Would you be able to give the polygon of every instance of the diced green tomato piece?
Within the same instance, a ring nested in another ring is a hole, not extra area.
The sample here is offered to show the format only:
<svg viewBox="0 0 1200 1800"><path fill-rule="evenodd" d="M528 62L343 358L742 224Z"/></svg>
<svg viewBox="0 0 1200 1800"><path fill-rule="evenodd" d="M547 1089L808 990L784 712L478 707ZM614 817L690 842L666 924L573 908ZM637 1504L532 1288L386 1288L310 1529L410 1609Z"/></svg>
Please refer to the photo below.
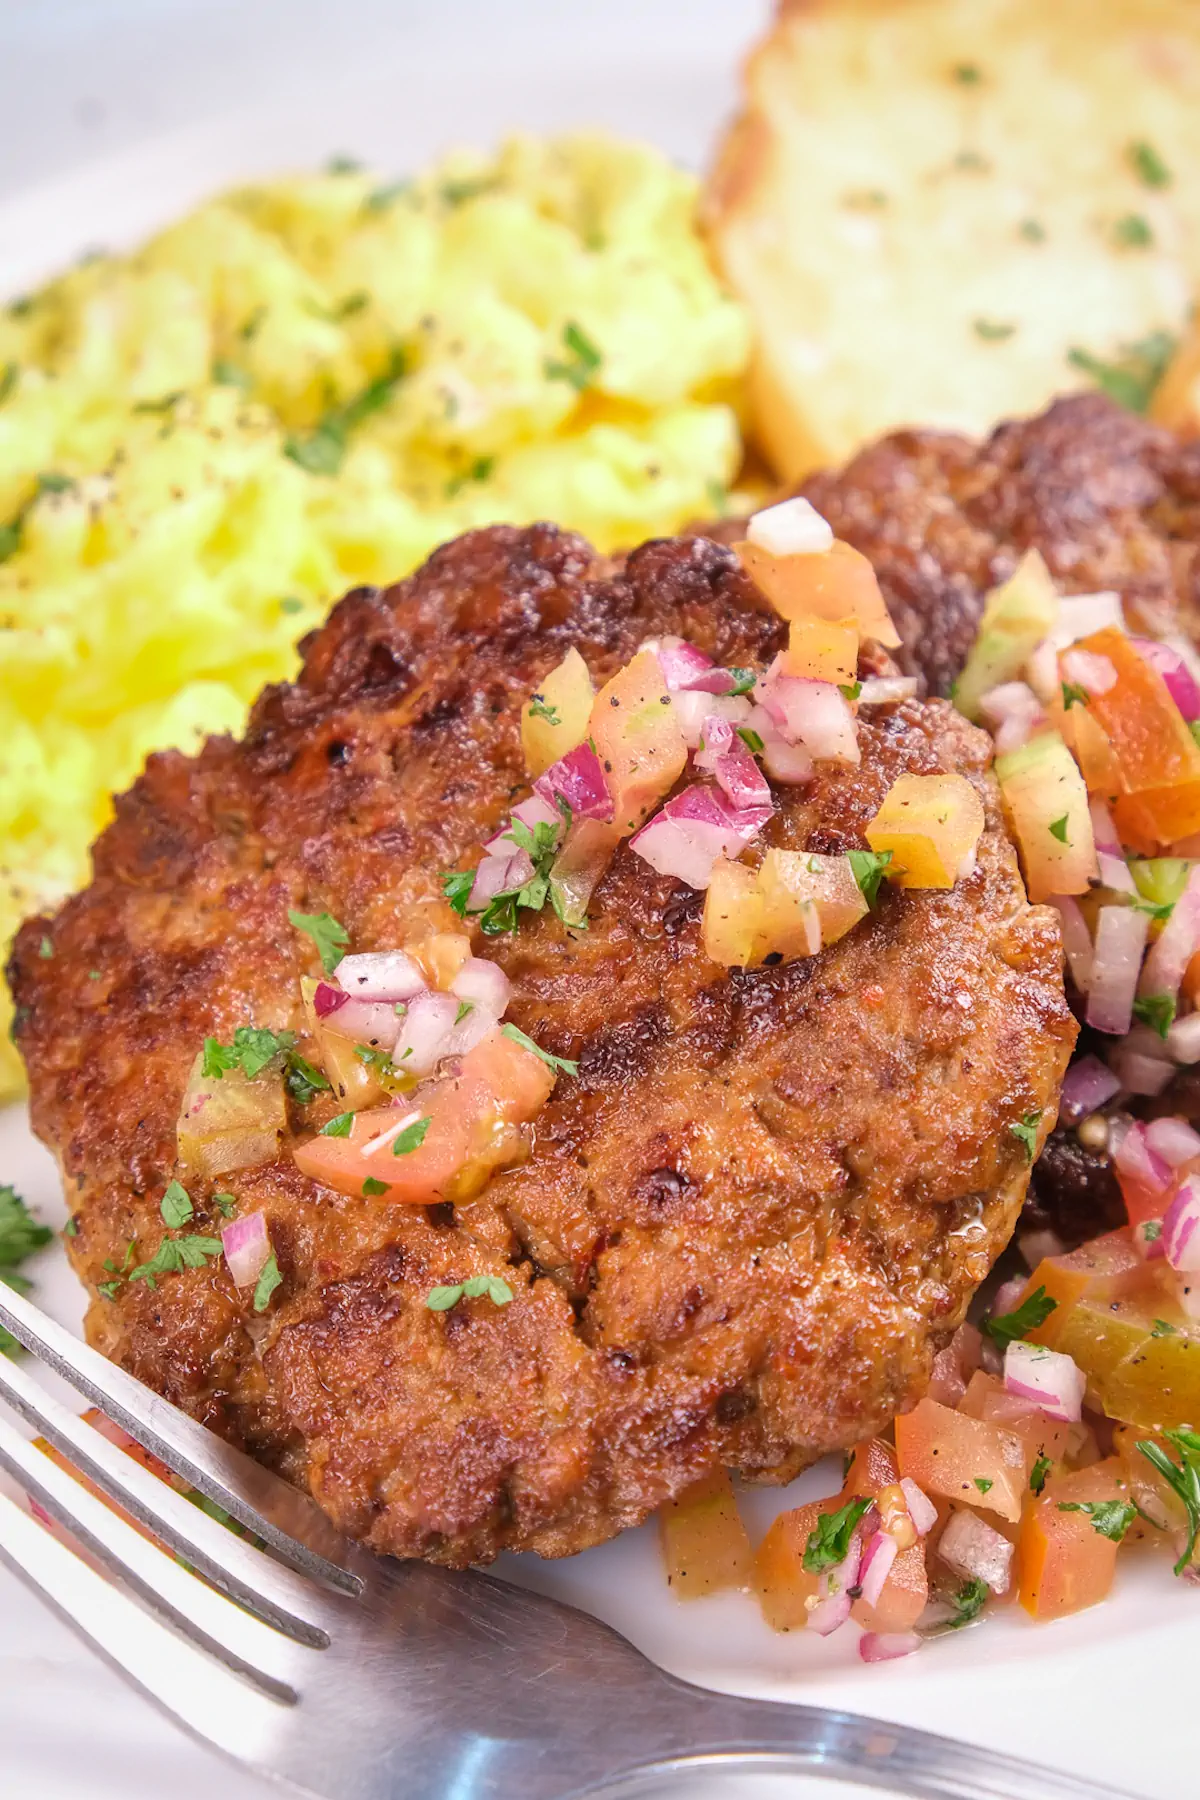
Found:
<svg viewBox="0 0 1200 1800"><path fill-rule="evenodd" d="M629 835L639 827L655 804L667 794L686 766L688 751L656 656L650 651L640 652L599 691L591 712L590 733L614 798L614 824L622 835Z"/></svg>
<svg viewBox="0 0 1200 1800"><path fill-rule="evenodd" d="M1194 863L1184 858L1164 857L1130 861L1130 871L1140 896L1153 905L1173 905L1181 897Z"/></svg>
<svg viewBox="0 0 1200 1800"><path fill-rule="evenodd" d="M1164 1306L1169 1316L1156 1322L1143 1342L1112 1370L1099 1386L1106 1414L1150 1431L1194 1426L1200 1418L1200 1339L1192 1335L1181 1313ZM1173 1331L1163 1331L1163 1325L1174 1325Z"/></svg>
<svg viewBox="0 0 1200 1800"><path fill-rule="evenodd" d="M699 1598L722 1589L748 1587L753 1569L753 1553L738 1510L728 1472L717 1468L659 1509L660 1537L670 1585L676 1598Z"/></svg>
<svg viewBox="0 0 1200 1800"><path fill-rule="evenodd" d="M1039 643L1048 636L1058 615L1059 598L1046 565L1038 550L1031 550L1025 555L1008 581L989 592L976 639L954 690L955 705L969 718L978 721L980 698L991 689L1015 678Z"/></svg>
<svg viewBox="0 0 1200 1800"><path fill-rule="evenodd" d="M1011 1429L972 1418L924 1398L912 1412L896 1417L895 1432L900 1476L911 1477L927 1493L986 1508L1015 1523L1020 1517L1032 1459L1025 1441Z"/></svg>
<svg viewBox="0 0 1200 1800"><path fill-rule="evenodd" d="M1043 1259L1030 1276L1020 1300L1024 1301L1041 1287L1055 1305L1043 1323L1026 1333L1028 1340L1057 1350L1059 1333L1071 1308L1086 1298L1102 1303L1113 1299L1125 1298L1156 1285L1153 1273L1133 1245L1128 1228L1122 1228L1088 1242L1071 1252Z"/></svg>
<svg viewBox="0 0 1200 1800"><path fill-rule="evenodd" d="M527 771L531 779L538 777L555 762L577 747L587 735L594 698L594 686L585 662L577 649L572 647L563 659L542 681L521 712L521 733Z"/></svg>
<svg viewBox="0 0 1200 1800"><path fill-rule="evenodd" d="M1079 767L1059 734L1048 731L1015 752L997 759L995 769L1006 811L1019 846L1029 899L1036 903L1054 896L1085 893L1098 869L1087 790Z"/></svg>
<svg viewBox="0 0 1200 1800"><path fill-rule="evenodd" d="M193 1062L177 1125L177 1151L182 1165L207 1179L275 1160L287 1121L282 1077L278 1071L266 1071L250 1081L239 1067L225 1071L221 1077L206 1077L202 1074L203 1052Z"/></svg>
<svg viewBox="0 0 1200 1800"><path fill-rule="evenodd" d="M1017 1547L1018 1599L1027 1612L1039 1620L1058 1618L1096 1604L1107 1596L1113 1582L1118 1544L1097 1531L1088 1512L1062 1511L1060 1505L1129 1500L1131 1494L1120 1459L1114 1457L1074 1473L1050 1478L1041 1497L1030 1501L1022 1520Z"/></svg>

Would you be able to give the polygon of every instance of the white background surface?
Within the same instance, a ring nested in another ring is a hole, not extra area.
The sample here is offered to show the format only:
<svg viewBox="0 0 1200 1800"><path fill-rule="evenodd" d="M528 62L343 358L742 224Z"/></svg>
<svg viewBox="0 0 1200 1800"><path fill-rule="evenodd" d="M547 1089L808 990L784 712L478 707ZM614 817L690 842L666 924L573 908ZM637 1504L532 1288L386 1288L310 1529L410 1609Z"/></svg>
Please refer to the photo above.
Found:
<svg viewBox="0 0 1200 1800"><path fill-rule="evenodd" d="M647 0L391 3L380 0L105 0L0 0L0 291L14 292L91 245L120 245L228 179L347 151L401 172L456 141L488 142L507 128L550 129L594 123L649 137L696 167L733 97L736 55L765 15L763 0ZM591 1607L680 1674L750 1692L804 1698L907 1721L1073 1770L1154 1800L1178 1800L1197 1789L1190 1670L1200 1644L1200 1597L1182 1592L1161 1565L1129 1573L1109 1607L1037 1632L1013 1621L953 1638L904 1663L864 1670L848 1647L773 1637L745 1596L722 1596L687 1609L668 1596L649 1529L570 1562L505 1571ZM166 1800L262 1800L271 1791L194 1746L133 1695L8 1575L0 1571L0 1788L4 1800ZM54 1171L14 1110L0 1116L0 1180L14 1180L49 1220L63 1218ZM81 1297L56 1248L39 1260L39 1297L62 1319L78 1321ZM750 1503L766 1516L780 1498L759 1492Z"/></svg>

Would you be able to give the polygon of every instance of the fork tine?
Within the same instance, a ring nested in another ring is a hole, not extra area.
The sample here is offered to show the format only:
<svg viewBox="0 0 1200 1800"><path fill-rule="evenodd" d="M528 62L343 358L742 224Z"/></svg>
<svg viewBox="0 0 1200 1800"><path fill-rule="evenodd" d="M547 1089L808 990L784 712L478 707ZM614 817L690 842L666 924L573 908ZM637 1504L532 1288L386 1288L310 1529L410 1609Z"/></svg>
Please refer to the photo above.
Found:
<svg viewBox="0 0 1200 1800"><path fill-rule="evenodd" d="M169 1487L49 1395L16 1363L0 1356L0 1396L84 1474L222 1590L267 1623L316 1649L328 1645L328 1633L313 1620L322 1610L321 1591L273 1561Z"/></svg>
<svg viewBox="0 0 1200 1800"><path fill-rule="evenodd" d="M233 1448L62 1328L16 1292L0 1284L0 1323L29 1351L45 1363L179 1475L269 1545L280 1559L299 1572L356 1597L362 1592L362 1579L340 1564L350 1550L315 1504L243 1453Z"/></svg>
<svg viewBox="0 0 1200 1800"><path fill-rule="evenodd" d="M131 1587L150 1607L232 1668L249 1677L276 1698L294 1703L297 1691L283 1673L285 1661L320 1654L291 1644L225 1598L156 1546L22 1436L0 1416L0 1464L92 1553Z"/></svg>
<svg viewBox="0 0 1200 1800"><path fill-rule="evenodd" d="M0 1559L111 1663L199 1735L212 1741L212 1719L221 1719L223 1740L249 1759L262 1759L278 1730L279 1704L143 1611L136 1602L89 1567L5 1495L0 1493Z"/></svg>

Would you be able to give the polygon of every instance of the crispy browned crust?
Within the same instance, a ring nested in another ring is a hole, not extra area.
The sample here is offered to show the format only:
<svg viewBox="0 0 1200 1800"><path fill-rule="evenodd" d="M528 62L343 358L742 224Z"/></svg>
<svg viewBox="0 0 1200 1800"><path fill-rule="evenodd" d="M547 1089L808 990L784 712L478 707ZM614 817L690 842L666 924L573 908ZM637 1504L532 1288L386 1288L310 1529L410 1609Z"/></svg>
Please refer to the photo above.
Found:
<svg viewBox="0 0 1200 1800"><path fill-rule="evenodd" d="M685 633L726 663L762 663L782 634L725 549L700 538L645 545L619 574L600 574L581 540L541 527L482 531L447 546L398 588L350 593L308 641L300 679L262 695L243 742L212 739L199 756L156 755L97 845L92 887L20 933L10 965L37 1131L58 1153L80 1227L67 1248L93 1295L87 1326L93 1342L199 1418L305 1481L340 1526L380 1549L465 1565L514 1546L563 1555L634 1523L716 1461L767 1474L878 1428L922 1390L931 1360L1013 1226L1028 1174L1013 1122L1053 1109L1075 1028L1063 1000L1056 920L1026 903L987 769L989 742L940 701L864 714L860 771L824 766L810 791L781 790L770 843L827 850L853 845L896 774L958 768L980 788L988 814L977 872L946 894L885 892L872 919L819 958L749 973L717 969L700 950L699 899L622 849L597 894L590 931L574 940L548 915L477 948L503 962L517 989L510 1016L548 1049L579 1061L538 1118L533 1158L455 1214L337 1196L302 1178L288 1158L219 1183L267 1214L284 1281L267 1318L257 1320L218 1265L97 1296L106 1260L154 1252L184 1079L202 1038L248 1023L302 1030L296 980L316 968L312 945L287 924L288 906L335 913L359 950L396 944L444 914L437 877L493 831L522 787L518 705L572 643L603 678L653 632ZM422 1303L430 1287L485 1270L507 1276L516 1298L503 1310L482 1299L436 1315ZM220 1228L208 1195L193 1187L199 1230Z"/></svg>

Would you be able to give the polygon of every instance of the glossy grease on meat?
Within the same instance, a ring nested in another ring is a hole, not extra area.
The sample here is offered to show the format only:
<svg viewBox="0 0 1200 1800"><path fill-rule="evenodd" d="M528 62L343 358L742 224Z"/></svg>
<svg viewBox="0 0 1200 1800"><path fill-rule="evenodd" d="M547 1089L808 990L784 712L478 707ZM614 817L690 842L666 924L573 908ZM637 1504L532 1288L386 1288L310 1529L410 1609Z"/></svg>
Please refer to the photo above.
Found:
<svg viewBox="0 0 1200 1800"><path fill-rule="evenodd" d="M923 1390L931 1361L1013 1227L1029 1173L1013 1122L1053 1109L1075 1028L1064 1002L1055 915L1027 906L988 770L989 742L941 701L873 710L860 720L861 769L822 764L810 789L780 789L767 843L826 851L863 844L862 829L898 773L959 769L979 788L988 816L976 871L949 893L883 893L876 913L820 957L747 973L716 968L700 948L700 899L621 848L593 901L591 929L571 938L548 912L475 947L502 962L516 989L509 1017L549 1050L579 1062L538 1117L532 1156L461 1208L412 1209L334 1194L301 1177L288 1156L218 1183L267 1215L284 1282L262 1319L218 1264L96 1293L110 1261L155 1251L185 1076L202 1039L249 1023L303 1032L297 977L317 971L312 944L288 925L287 908L333 912L359 950L391 946L448 923L438 873L475 853L523 790L518 706L573 643L602 680L650 634L686 634L724 663L763 664L784 634L726 550L701 538L647 544L611 574L579 539L542 527L486 530L448 545L396 589L352 592L306 645L300 678L261 696L244 739L153 757L96 847L92 887L20 934L11 966L37 1130L57 1151L79 1225L67 1248L93 1293L87 1327L93 1342L180 1405L305 1483L340 1526L379 1549L462 1565L513 1547L564 1555L631 1525L718 1461L768 1480L879 1428ZM510 1281L512 1304L470 1301L439 1315L423 1304L430 1287L487 1272ZM208 1192L193 1185L197 1231L220 1227ZM292 1122L310 1130L337 1109L318 1102Z"/></svg>

